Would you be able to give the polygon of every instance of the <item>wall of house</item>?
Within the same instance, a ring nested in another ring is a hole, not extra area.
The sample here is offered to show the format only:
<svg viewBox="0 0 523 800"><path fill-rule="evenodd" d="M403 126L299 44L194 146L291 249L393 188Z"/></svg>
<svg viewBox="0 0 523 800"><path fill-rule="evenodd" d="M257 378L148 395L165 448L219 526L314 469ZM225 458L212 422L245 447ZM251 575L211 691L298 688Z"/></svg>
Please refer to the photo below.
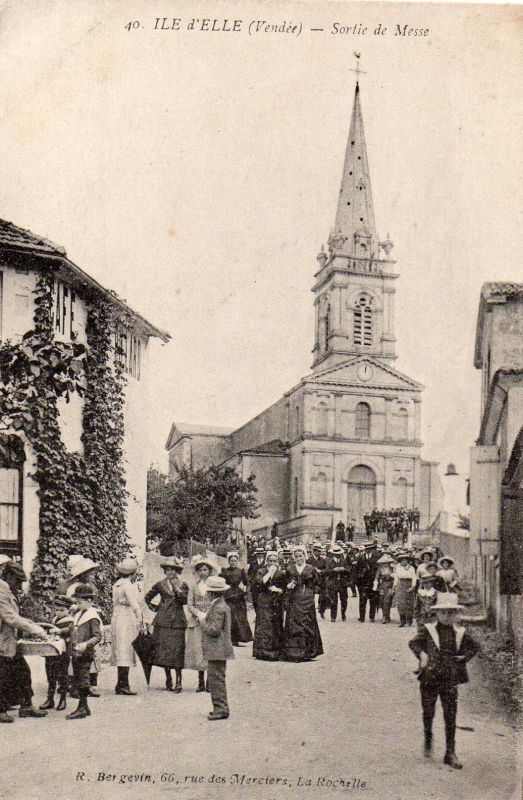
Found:
<svg viewBox="0 0 523 800"><path fill-rule="evenodd" d="M141 359L139 380L137 374L127 374L124 414L125 431L124 444L124 465L127 488L130 494L127 515L127 524L130 537L139 554L145 546L146 502L146 487L147 471L153 450L147 434L147 424L149 403L147 374L149 351L157 343L133 332L141 341ZM33 271L19 272L13 268L0 265L2 283L1 312L1 340L19 341L25 332L33 327L34 307L34 295L37 273ZM70 341L72 331L79 342L86 344L87 309L80 294L62 282L55 282L53 310L56 339ZM34 455L28 443L26 449L27 458L24 469L23 524L24 533L23 558L25 567L30 571L36 552L39 527L38 523L39 503L36 484L29 476L34 468ZM82 436L82 417L84 401L78 394L72 394L68 402L62 397L58 403L61 437L68 452L83 452Z"/></svg>
<svg viewBox="0 0 523 800"><path fill-rule="evenodd" d="M439 465L438 462L421 461L420 470L420 491L419 500L420 522L420 530L427 530L442 510L444 505L444 493L442 484L438 469Z"/></svg>
<svg viewBox="0 0 523 800"><path fill-rule="evenodd" d="M489 339L486 343L490 351L490 379L497 370L503 367L523 367L523 300L519 298L513 298L504 303L491 306L489 335Z"/></svg>

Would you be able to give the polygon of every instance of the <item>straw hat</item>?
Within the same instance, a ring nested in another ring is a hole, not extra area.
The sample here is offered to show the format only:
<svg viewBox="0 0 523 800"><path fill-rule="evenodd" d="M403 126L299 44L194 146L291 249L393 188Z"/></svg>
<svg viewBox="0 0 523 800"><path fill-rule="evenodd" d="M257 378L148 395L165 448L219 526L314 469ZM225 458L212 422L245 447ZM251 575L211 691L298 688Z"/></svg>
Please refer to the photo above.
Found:
<svg viewBox="0 0 523 800"><path fill-rule="evenodd" d="M229 551L231 552L227 553L227 562L229 562L232 557L236 557L239 560L240 557L238 552L236 551Z"/></svg>
<svg viewBox="0 0 523 800"><path fill-rule="evenodd" d="M331 545L330 552L335 555L339 555L343 554L343 550L342 549L339 545L336 544L332 546Z"/></svg>
<svg viewBox="0 0 523 800"><path fill-rule="evenodd" d="M211 576L207 581L207 589L209 592L222 593L226 591L230 588L223 577L215 576Z"/></svg>
<svg viewBox="0 0 523 800"><path fill-rule="evenodd" d="M183 561L175 556L170 557L166 557L161 561L160 566L163 569L169 569L167 568L175 569L181 572L184 566Z"/></svg>
<svg viewBox="0 0 523 800"><path fill-rule="evenodd" d="M216 569L215 565L209 559L202 555L198 555L192 558L191 562L191 566L193 571L197 572L202 565L206 565L211 573Z"/></svg>
<svg viewBox="0 0 523 800"><path fill-rule="evenodd" d="M431 610L459 610L463 609L463 606L459 604L457 594L449 592L437 592L437 602L431 608Z"/></svg>
<svg viewBox="0 0 523 800"><path fill-rule="evenodd" d="M438 562L438 566L443 569L443 562L445 561L449 562L451 566L454 565L454 559L453 559L449 556L444 555L440 558Z"/></svg>
<svg viewBox="0 0 523 800"><path fill-rule="evenodd" d="M100 565L89 558L80 557L80 560L74 562L70 570L71 578L75 578L84 573L90 570L99 568Z"/></svg>
<svg viewBox="0 0 523 800"><path fill-rule="evenodd" d="M0 567L5 564L12 560L11 559L9 556L8 556L4 554L0 554Z"/></svg>
<svg viewBox="0 0 523 800"><path fill-rule="evenodd" d="M128 557L124 559L116 565L116 570L123 575L128 575L132 574L138 570L139 566L137 561L133 558Z"/></svg>
<svg viewBox="0 0 523 800"><path fill-rule="evenodd" d="M68 557L67 564L67 569L70 574L72 572L71 571L75 565L76 565L84 560L84 556L83 556L79 554L73 554Z"/></svg>
<svg viewBox="0 0 523 800"><path fill-rule="evenodd" d="M376 563L379 564L390 564L395 562L395 560L391 556L386 553L380 557L377 561Z"/></svg>

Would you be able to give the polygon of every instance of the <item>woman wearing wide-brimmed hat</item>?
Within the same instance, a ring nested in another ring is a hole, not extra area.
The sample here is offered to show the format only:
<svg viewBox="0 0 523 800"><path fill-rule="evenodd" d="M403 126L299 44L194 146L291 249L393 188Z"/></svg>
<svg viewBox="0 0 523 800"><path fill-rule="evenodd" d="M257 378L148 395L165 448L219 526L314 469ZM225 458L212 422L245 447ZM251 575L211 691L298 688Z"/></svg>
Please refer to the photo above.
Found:
<svg viewBox="0 0 523 800"><path fill-rule="evenodd" d="M221 569L221 575L227 583L229 588L225 594L225 599L231 611L231 637L234 646L237 646L240 642L245 643L252 641L253 637L252 632L247 617L246 595L249 583L245 570L239 567L239 554L235 551L228 553L227 558L228 566Z"/></svg>
<svg viewBox="0 0 523 800"><path fill-rule="evenodd" d="M198 671L198 683L197 692L202 692L206 690L205 675L208 665L202 649L202 631L199 612L207 613L211 603L207 588L207 580L215 571L215 566L210 560L197 554L191 561L191 566L195 574L195 580L189 587L187 602L187 612L188 612L184 669L190 669Z"/></svg>
<svg viewBox="0 0 523 800"><path fill-rule="evenodd" d="M113 610L111 622L111 664L117 667L117 683L115 689L117 695L135 695L129 684L129 668L136 665L136 658L132 643L136 638L143 624L143 620L138 587L133 581L138 571L139 566L137 561L133 558L125 558L115 566L119 576L113 586Z"/></svg>
<svg viewBox="0 0 523 800"><path fill-rule="evenodd" d="M181 581L181 574L183 570L183 562L175 556L162 559L160 566L165 571L165 579L158 582L147 592L144 599L149 608L156 613L153 625L153 632L155 643L155 653L153 665L163 667L166 675L166 689L179 694L182 690L182 672L184 664L185 650L185 635L187 623L183 607L187 602L188 590L187 584ZM173 690L171 672L172 667L176 672L176 684ZM152 602L159 595L160 602L157 606Z"/></svg>

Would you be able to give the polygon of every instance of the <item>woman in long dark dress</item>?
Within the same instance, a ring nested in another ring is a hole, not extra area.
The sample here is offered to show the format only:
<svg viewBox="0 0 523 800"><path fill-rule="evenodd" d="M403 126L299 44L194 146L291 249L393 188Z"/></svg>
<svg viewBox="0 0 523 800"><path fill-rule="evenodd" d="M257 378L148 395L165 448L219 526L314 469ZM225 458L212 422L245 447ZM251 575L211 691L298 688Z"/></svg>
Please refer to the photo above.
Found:
<svg viewBox="0 0 523 800"><path fill-rule="evenodd" d="M233 645L237 646L239 642L246 643L253 640L252 632L247 617L246 593L248 588L248 579L245 570L239 567L239 556L237 552L232 552L227 555L228 567L222 569L220 573L230 587L224 595L226 601L229 606L231 613L231 637Z"/></svg>
<svg viewBox="0 0 523 800"><path fill-rule="evenodd" d="M184 665L185 649L185 635L187 624L183 606L187 603L188 587L180 578L184 563L176 557L167 558L160 564L166 575L165 579L158 582L147 592L144 599L149 608L156 613L153 625L155 648L153 665L163 667L166 675L166 689L179 694L182 690L182 670ZM176 684L173 690L171 671L173 667L176 672ZM159 595L160 602L157 606L151 601Z"/></svg>
<svg viewBox="0 0 523 800"><path fill-rule="evenodd" d="M294 549L294 563L287 568L286 577L286 587L288 595L288 601L284 632L284 641L281 659L289 661L299 662L313 659L323 653L322 642L316 615L315 600L315 594L318 590L318 581L317 572L314 567L306 563L306 548L300 545Z"/></svg>
<svg viewBox="0 0 523 800"><path fill-rule="evenodd" d="M270 550L266 555L266 565L257 571L255 578L257 593L257 608L253 652L254 657L262 660L279 661L283 644L283 598L286 582L285 572L278 567L278 556L276 552Z"/></svg>

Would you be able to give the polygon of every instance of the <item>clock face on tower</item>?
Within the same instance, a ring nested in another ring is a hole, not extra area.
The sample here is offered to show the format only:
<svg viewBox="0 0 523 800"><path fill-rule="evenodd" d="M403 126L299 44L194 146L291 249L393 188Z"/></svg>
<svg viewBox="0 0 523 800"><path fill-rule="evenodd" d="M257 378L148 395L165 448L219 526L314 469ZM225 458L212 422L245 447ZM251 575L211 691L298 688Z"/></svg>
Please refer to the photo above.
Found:
<svg viewBox="0 0 523 800"><path fill-rule="evenodd" d="M372 366L368 363L364 362L358 367L357 371L357 375L360 380L367 382L371 380L373 374L373 370Z"/></svg>

